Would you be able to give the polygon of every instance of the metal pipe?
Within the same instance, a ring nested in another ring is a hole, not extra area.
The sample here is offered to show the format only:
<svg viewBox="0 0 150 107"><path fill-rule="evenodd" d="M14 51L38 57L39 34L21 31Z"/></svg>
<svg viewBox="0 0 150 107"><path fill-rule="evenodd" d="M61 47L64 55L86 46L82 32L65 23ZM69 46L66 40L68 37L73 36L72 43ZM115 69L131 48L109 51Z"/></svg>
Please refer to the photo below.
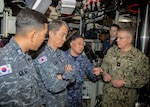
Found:
<svg viewBox="0 0 150 107"><path fill-rule="evenodd" d="M119 22L119 12L120 11L116 10L115 20L115 24L118 24Z"/></svg>
<svg viewBox="0 0 150 107"><path fill-rule="evenodd" d="M140 36L140 45L139 43L140 46L139 47L142 52L146 54L149 54L150 48L150 42L149 27L150 27L149 24L149 4L147 4L145 12L145 18L142 19L144 19L141 28L142 26Z"/></svg>
<svg viewBox="0 0 150 107"><path fill-rule="evenodd" d="M138 36L139 34L138 35L139 31L138 33L139 29L140 16L140 9L138 9L138 13L137 22L136 30L136 34L135 37L136 35L135 40L135 47L137 47L138 40Z"/></svg>

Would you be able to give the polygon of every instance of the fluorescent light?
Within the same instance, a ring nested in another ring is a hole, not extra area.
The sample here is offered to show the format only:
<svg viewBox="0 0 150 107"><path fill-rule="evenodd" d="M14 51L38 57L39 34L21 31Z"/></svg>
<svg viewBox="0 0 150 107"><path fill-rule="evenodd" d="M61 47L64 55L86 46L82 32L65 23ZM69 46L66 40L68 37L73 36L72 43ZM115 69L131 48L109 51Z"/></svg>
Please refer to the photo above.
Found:
<svg viewBox="0 0 150 107"><path fill-rule="evenodd" d="M125 15L120 15L119 18L119 22L131 22L131 19L129 15L127 14L123 14Z"/></svg>

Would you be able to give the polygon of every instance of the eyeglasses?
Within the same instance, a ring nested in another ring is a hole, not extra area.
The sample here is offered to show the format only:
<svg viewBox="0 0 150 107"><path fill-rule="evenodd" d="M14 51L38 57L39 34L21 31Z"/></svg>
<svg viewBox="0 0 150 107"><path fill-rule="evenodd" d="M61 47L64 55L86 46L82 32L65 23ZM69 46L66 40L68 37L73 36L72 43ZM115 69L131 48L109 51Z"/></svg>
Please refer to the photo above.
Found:
<svg viewBox="0 0 150 107"><path fill-rule="evenodd" d="M117 37L117 40L123 40L131 37Z"/></svg>

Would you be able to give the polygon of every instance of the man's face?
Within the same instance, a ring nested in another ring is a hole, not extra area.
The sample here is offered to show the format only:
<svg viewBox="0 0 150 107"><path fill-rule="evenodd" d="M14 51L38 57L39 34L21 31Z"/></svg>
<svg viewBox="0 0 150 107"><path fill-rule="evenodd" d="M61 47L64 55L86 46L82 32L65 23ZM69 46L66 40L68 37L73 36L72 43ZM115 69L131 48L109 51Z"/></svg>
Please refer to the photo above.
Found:
<svg viewBox="0 0 150 107"><path fill-rule="evenodd" d="M45 25L44 29L40 31L36 31L36 36L34 40L33 49L31 50L37 50L41 45L45 39L46 33L47 35L48 28L48 24L45 24Z"/></svg>
<svg viewBox="0 0 150 107"><path fill-rule="evenodd" d="M117 44L120 49L125 49L129 46L132 45L132 39L130 35L129 37L130 34L128 32L124 31L119 31L117 34Z"/></svg>
<svg viewBox="0 0 150 107"><path fill-rule="evenodd" d="M101 34L99 38L102 42L103 41L106 39L107 35L105 34Z"/></svg>
<svg viewBox="0 0 150 107"><path fill-rule="evenodd" d="M55 48L59 48L62 47L62 46L66 40L68 32L68 29L64 26L62 26L59 31L53 32L55 31L50 31L50 36L51 46L52 44Z"/></svg>
<svg viewBox="0 0 150 107"><path fill-rule="evenodd" d="M117 35L117 31L118 31L117 27L112 26L109 31L110 35L110 37L116 37Z"/></svg>
<svg viewBox="0 0 150 107"><path fill-rule="evenodd" d="M84 49L84 39L82 38L78 38L70 43L71 49L74 53L78 55L82 53Z"/></svg>

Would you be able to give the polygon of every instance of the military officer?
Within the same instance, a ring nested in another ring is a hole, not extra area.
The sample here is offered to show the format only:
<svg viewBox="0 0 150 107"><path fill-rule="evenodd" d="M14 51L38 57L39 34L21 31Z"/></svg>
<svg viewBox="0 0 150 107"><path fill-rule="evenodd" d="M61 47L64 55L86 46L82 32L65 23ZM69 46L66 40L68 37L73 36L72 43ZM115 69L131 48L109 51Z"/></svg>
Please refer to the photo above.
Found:
<svg viewBox="0 0 150 107"><path fill-rule="evenodd" d="M39 88L37 82L38 76L37 76L31 57L26 53L30 50L37 50L41 44L43 42L48 29L48 23L47 19L43 14L31 9L25 8L20 11L17 16L16 23L16 34L10 40L4 47L0 49L0 107L39 107L43 104L39 93Z"/></svg>
<svg viewBox="0 0 150 107"><path fill-rule="evenodd" d="M76 81L68 86L68 95L69 107L82 107L82 87L84 80L85 76L86 76L90 79L94 81L95 81L99 78L96 77L99 76L102 71L101 72L101 68L94 67L94 66L87 57L87 56L82 54L84 49L84 38L77 33L73 35L70 39L70 48L66 51L66 55L68 56L70 62L75 66L76 72Z"/></svg>
<svg viewBox="0 0 150 107"><path fill-rule="evenodd" d="M134 107L135 102L137 98L137 94L136 89L139 88L143 87L148 81L149 79L149 60L147 56L139 50L132 45L132 44L134 37L134 30L133 30L130 28L123 28L119 30L117 34L117 46L115 46L109 49L108 52L104 58L103 62L101 66L103 70L103 78L105 82L103 89L102 107Z"/></svg>
<svg viewBox="0 0 150 107"><path fill-rule="evenodd" d="M44 48L43 48L44 50L39 54L35 60L35 64L37 68L38 73L41 78L41 80L39 83L41 87L41 91L43 98L44 99L46 103L46 107L68 107L67 92L67 85L71 83L75 80L75 73L74 68L70 63L67 57L63 51L57 48L63 47L62 46L66 40L66 39L68 32L69 29L67 23L63 21L59 20L53 20L49 25L49 37L47 42Z"/></svg>

